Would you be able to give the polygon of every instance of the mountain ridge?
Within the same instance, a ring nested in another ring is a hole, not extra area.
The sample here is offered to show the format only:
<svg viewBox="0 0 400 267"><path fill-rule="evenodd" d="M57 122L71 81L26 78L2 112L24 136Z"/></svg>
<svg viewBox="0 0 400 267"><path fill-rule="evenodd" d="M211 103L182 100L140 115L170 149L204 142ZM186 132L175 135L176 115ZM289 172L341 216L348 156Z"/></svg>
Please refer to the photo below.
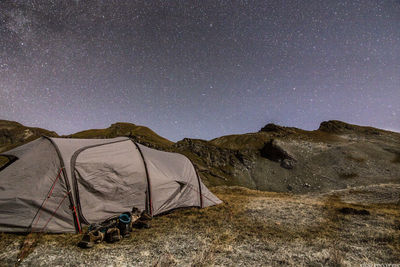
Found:
<svg viewBox="0 0 400 267"><path fill-rule="evenodd" d="M119 136L127 136L140 143L153 148L171 152L176 152L186 155L194 164L204 182L209 186L226 185L236 185L265 191L288 192L299 193L337 189L343 189L354 186L384 183L391 182L400 183L400 133L380 129L367 126L360 126L334 120L322 122L318 130L308 131L292 127L288 127L272 124L267 124L257 132L223 136L209 140L185 138L175 143L159 135L147 127L128 123L115 123L104 129L91 129L68 135L60 136L54 132L39 128L27 127L17 122L0 120L0 153L38 138L42 135L69 138L111 138Z"/></svg>

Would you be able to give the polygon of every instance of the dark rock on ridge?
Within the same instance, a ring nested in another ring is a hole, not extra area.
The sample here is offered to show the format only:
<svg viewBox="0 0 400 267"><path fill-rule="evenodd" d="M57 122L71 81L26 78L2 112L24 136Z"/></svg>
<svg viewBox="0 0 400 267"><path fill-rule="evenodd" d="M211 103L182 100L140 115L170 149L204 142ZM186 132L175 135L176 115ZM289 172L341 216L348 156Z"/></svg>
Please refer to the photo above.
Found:
<svg viewBox="0 0 400 267"><path fill-rule="evenodd" d="M319 128L318 130L330 133L338 134L353 133L365 134L374 135L379 135L382 130L371 127L353 125L340 121L335 120L331 120L329 121L325 121L321 123Z"/></svg>
<svg viewBox="0 0 400 267"><path fill-rule="evenodd" d="M281 146L277 140L271 139L269 142L264 145L260 152L261 152L261 156L270 160L277 162L279 162L281 166L287 169L293 169L295 165L297 160L286 150Z"/></svg>
<svg viewBox="0 0 400 267"><path fill-rule="evenodd" d="M282 132L286 131L286 128L272 123L270 123L268 124L262 128L261 128L260 132Z"/></svg>

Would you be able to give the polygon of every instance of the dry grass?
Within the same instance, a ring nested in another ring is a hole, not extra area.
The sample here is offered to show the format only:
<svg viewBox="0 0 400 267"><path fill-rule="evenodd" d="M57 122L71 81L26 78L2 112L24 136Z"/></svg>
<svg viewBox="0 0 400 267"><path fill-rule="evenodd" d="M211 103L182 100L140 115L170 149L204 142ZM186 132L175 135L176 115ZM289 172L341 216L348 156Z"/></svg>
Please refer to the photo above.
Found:
<svg viewBox="0 0 400 267"><path fill-rule="evenodd" d="M55 257L60 257L58 250L64 250L88 259L83 264L90 264L99 260L106 260L99 265L115 264L122 257L133 265L171 266L248 265L328 265L332 266L353 265L368 262L390 262L395 263L400 261L399 207L394 203L347 203L342 200L343 195L333 194L317 196L262 192L238 187L218 187L213 190L224 202L220 205L204 209L195 208L178 210L163 216L155 217L151 222L152 228L144 230L134 230L130 238L115 244L100 244L95 249L82 251L75 246L81 236L72 234L56 235L40 235L35 250L27 260L27 264L34 264L41 259L40 253L49 253L49 244L56 248ZM13 244L22 242L24 236L1 234L0 249L5 249ZM339 211L343 207L368 210L371 215L345 215ZM5 254L0 254L0 260L5 258ZM357 194L349 191L345 194ZM74 264L74 258L69 260Z"/></svg>

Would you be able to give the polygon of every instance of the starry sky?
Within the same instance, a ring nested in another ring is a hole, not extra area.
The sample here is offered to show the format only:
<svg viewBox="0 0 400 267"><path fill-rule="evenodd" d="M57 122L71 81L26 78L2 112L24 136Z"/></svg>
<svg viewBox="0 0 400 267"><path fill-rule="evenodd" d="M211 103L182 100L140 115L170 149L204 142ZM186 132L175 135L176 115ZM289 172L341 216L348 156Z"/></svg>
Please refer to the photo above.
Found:
<svg viewBox="0 0 400 267"><path fill-rule="evenodd" d="M269 122L311 130L317 129L321 121L334 119L356 124L400 131L400 0L353 0L349 1L303 0L226 1L220 0L182 1L168 0L128 0L67 0L0 0L0 118L17 121L26 125L45 128L61 134L68 134L91 128L104 128L115 122L122 121L148 126L160 135L174 141L187 137L209 139L228 134L254 132Z"/></svg>

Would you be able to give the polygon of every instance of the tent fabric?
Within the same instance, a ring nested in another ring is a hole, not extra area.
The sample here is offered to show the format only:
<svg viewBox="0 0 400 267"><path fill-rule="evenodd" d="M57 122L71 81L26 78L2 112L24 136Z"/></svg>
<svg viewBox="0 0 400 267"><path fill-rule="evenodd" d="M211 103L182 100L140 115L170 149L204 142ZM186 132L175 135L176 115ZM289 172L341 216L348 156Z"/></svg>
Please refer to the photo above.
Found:
<svg viewBox="0 0 400 267"><path fill-rule="evenodd" d="M135 143L131 139L124 137L109 139L75 139L43 137L7 152L1 155L17 157L16 161L0 171L0 232L26 232L30 230L56 233L80 231L81 225L102 221L110 217L130 210L134 207L156 215L178 208L187 207L208 207L222 202L209 191L199 178L191 161L182 154L160 151Z"/></svg>
<svg viewBox="0 0 400 267"><path fill-rule="evenodd" d="M117 137L119 138L107 139L80 139L58 138L48 138L57 148L63 161L65 168L67 174L70 182L72 185L71 164L71 160L74 154L79 150L85 147L93 146L97 145L106 144L112 142L118 142L124 140L129 140L129 138L123 137Z"/></svg>
<svg viewBox="0 0 400 267"><path fill-rule="evenodd" d="M130 140L122 142L99 146L87 149L80 153L76 160L75 167L75 174L77 181L82 216L86 221L93 222L100 222L116 213L122 213L131 210L133 206L141 210L145 210L146 193L146 173L139 151Z"/></svg>
<svg viewBox="0 0 400 267"><path fill-rule="evenodd" d="M5 232L26 232L32 222L32 230L39 231L44 227L54 211L61 202L61 206L57 209L57 216L51 219L46 227L46 231L51 232L70 232L76 231L67 200L62 201L65 195L68 191L66 187L64 174L60 171L60 162L56 152L53 146L48 140L42 138L17 148L6 153L8 155L12 155L18 158L15 162L0 172L0 231ZM39 209L46 198L54 182L55 182L51 197L46 202L44 207L33 222L36 213Z"/></svg>
<svg viewBox="0 0 400 267"><path fill-rule="evenodd" d="M200 191L196 173L192 164L186 157L180 154L159 151L140 145L139 146L147 166L150 179L150 184L152 189L150 193L152 201L152 213L155 215L162 213L174 208L189 206L200 206Z"/></svg>

